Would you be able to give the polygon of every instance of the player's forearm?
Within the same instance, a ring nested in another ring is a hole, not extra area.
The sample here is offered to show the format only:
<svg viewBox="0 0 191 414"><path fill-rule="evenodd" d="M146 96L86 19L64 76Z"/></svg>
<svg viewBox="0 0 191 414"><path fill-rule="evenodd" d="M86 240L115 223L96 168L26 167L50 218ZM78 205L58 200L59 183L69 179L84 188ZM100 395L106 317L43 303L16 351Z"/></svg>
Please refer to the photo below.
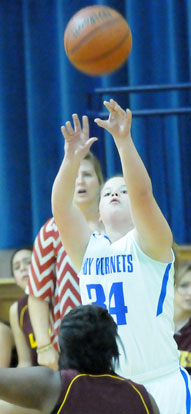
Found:
<svg viewBox="0 0 191 414"><path fill-rule="evenodd" d="M152 193L152 186L150 178L146 169L136 149L131 137L129 136L121 147L118 149L121 161L123 173L126 183L129 195L133 197L137 197L150 196Z"/></svg>
<svg viewBox="0 0 191 414"><path fill-rule="evenodd" d="M37 344L37 347L40 347L44 346L50 342L49 321L49 306L48 302L45 301L33 296L29 296L28 305L29 309L29 313L31 321Z"/></svg>
<svg viewBox="0 0 191 414"><path fill-rule="evenodd" d="M25 368L23 369L8 368L4 369L5 368L0 368L0 399L8 402L12 404L16 404L19 406L27 408L40 408L37 401L34 397L34 394L26 384L26 379L23 375Z"/></svg>
<svg viewBox="0 0 191 414"><path fill-rule="evenodd" d="M10 364L12 349L14 345L14 339L12 331L9 326L2 324L4 323L0 323L0 351L1 349L0 356L0 367L8 367Z"/></svg>
<svg viewBox="0 0 191 414"><path fill-rule="evenodd" d="M0 368L0 399L4 400L10 403L23 407L37 409L46 412L50 412L55 405L59 396L61 385L60 376L58 372L55 372L45 367L32 367L30 368L24 368L20 369L10 368Z"/></svg>
<svg viewBox="0 0 191 414"><path fill-rule="evenodd" d="M75 183L80 163L77 161L73 162L72 158L65 156L58 173L55 179L52 190L52 211L56 221L62 220L64 216L70 212L73 202L73 198L75 187Z"/></svg>

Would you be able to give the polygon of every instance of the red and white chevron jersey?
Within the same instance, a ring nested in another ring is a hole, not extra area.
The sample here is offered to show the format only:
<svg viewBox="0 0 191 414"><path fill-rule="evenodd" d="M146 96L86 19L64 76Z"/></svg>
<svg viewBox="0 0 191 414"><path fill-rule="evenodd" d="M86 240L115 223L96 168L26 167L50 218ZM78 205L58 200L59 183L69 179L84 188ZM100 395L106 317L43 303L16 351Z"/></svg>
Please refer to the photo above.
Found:
<svg viewBox="0 0 191 414"><path fill-rule="evenodd" d="M41 228L35 240L34 245L30 270L29 275L29 281L26 289L26 293L45 300L49 302L51 311L50 315L51 337L56 349L58 349L58 334L61 321L65 313L81 303L79 288L79 280L70 259L67 254L62 244L54 218L50 218Z"/></svg>

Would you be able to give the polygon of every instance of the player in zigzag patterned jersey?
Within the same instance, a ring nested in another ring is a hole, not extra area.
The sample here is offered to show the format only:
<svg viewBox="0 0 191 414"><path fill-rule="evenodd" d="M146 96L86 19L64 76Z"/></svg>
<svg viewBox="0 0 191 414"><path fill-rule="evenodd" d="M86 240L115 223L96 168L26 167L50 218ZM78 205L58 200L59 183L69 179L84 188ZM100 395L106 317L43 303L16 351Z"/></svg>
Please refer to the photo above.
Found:
<svg viewBox="0 0 191 414"><path fill-rule="evenodd" d="M68 311L81 303L79 291L79 280L76 274L74 267L61 242L58 230L54 218L50 218L41 228L36 238L34 245L28 285L26 292L29 296L29 308L32 324L39 350L38 357L38 363L56 369L58 368L58 334L61 320ZM103 181L101 168L98 160L90 151L81 163L76 180L76 186L74 198L76 204L80 209L93 230L102 226L98 224L98 206L100 187ZM51 343L54 347L45 347Z"/></svg>
<svg viewBox="0 0 191 414"><path fill-rule="evenodd" d="M59 336L60 352L60 372L44 367L38 367L18 369L0 368L0 399L13 402L32 409L37 409L44 413L51 414L117 414L160 414L153 398L142 385L133 382L117 375L114 370L119 358L117 325L106 309L92 305L79 306L69 312L62 320Z"/></svg>

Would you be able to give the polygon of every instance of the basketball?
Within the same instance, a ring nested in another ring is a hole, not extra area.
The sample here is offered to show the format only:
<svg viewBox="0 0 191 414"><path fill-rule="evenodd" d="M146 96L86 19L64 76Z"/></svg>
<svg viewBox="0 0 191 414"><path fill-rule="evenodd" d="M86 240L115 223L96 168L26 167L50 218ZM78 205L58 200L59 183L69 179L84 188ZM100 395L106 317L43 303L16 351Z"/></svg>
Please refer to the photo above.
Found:
<svg viewBox="0 0 191 414"><path fill-rule="evenodd" d="M126 20L119 12L112 8L105 6L94 5L86 7L78 11L69 21L66 27L64 35L64 45L66 54L72 64L79 70L88 75L97 76L109 73L118 69L127 59L130 53L132 46L132 36L130 28Z"/></svg>

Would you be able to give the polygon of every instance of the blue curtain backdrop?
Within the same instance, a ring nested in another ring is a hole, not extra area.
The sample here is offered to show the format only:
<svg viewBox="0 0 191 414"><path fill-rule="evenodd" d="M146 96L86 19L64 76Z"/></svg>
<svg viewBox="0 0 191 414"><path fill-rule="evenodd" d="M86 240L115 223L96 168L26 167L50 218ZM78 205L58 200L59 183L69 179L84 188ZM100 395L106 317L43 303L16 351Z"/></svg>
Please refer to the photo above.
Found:
<svg viewBox="0 0 191 414"><path fill-rule="evenodd" d="M0 0L0 185L0 249L13 248L32 243L41 226L51 215L50 197L52 185L63 156L63 141L59 127L70 118L73 112L83 115L88 110L87 91L99 87L130 86L191 82L191 0L122 0L118 1L46 0ZM168 220L178 243L191 243L191 118L185 116L180 119L182 135L178 136L179 127L175 116L166 120L157 118L148 119L136 119L133 128L133 135L138 149L150 173L156 198ZM127 63L112 75L99 77L91 77L78 72L69 62L64 52L63 37L65 27L72 15L81 8L93 4L107 5L116 9L125 16L132 30L133 48ZM190 97L188 93L181 94L177 92L153 94L137 94L127 97L115 95L122 105L130 106L132 110L159 108L163 107L190 106ZM118 156L109 141L96 143L95 152L99 153L106 177L117 171L119 167Z"/></svg>

